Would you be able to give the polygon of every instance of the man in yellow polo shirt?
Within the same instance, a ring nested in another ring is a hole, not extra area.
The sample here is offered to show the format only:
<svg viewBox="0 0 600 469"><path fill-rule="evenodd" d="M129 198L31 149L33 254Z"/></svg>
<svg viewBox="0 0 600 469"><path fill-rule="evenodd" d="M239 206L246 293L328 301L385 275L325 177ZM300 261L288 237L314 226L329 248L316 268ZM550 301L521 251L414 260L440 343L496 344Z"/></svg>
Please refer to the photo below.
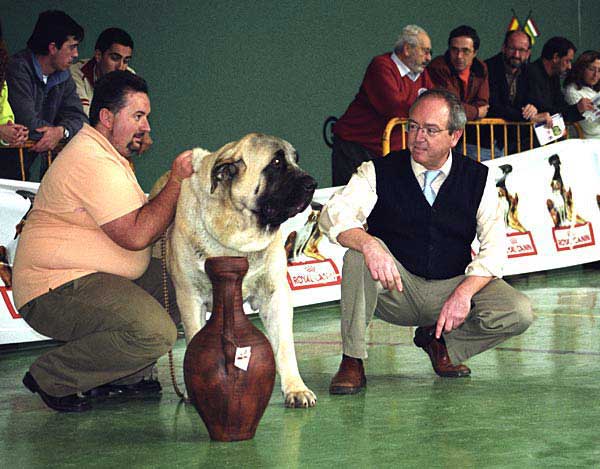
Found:
<svg viewBox="0 0 600 469"><path fill-rule="evenodd" d="M89 400L78 393L160 392L160 383L150 377L153 363L171 348L177 337L175 324L158 300L161 294L160 264L151 260L150 247L160 236L173 219L182 180L192 174L191 151L183 152L174 159L170 179L160 194L148 202L129 164L129 158L139 151L144 134L150 131L148 119L150 108L147 85L143 79L127 71L117 71L106 75L97 82L90 112L90 126L86 124L58 156L44 177L22 234L15 257L13 276L13 298L20 313L28 324L38 332L66 343L37 358L22 381L30 391L38 393L47 406L58 411L77 412L90 409Z"/></svg>

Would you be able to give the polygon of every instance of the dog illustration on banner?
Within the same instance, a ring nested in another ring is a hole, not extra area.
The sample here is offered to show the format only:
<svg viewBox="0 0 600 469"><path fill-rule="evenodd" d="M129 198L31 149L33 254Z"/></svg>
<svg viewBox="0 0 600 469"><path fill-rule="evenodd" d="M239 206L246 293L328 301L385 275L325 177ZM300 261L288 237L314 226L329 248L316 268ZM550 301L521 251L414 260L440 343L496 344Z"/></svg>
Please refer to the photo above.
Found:
<svg viewBox="0 0 600 469"><path fill-rule="evenodd" d="M496 182L499 200L504 210L504 219L507 232L507 255L509 259L511 258L537 255L537 250L531 232L526 229L519 219L518 210L518 206L519 200L518 193L511 194L506 185L506 181L513 168L510 164L505 164L498 167L501 173Z"/></svg>
<svg viewBox="0 0 600 469"><path fill-rule="evenodd" d="M548 160L549 164L554 167L554 174L550 183L552 191L550 198L547 201L547 208L554 224L555 228L566 227L573 225L585 224L586 222L583 218L574 212L574 207L572 189L565 187L561 174L561 162L558 154L553 154Z"/></svg>
<svg viewBox="0 0 600 469"><path fill-rule="evenodd" d="M318 226L318 220L323 205L316 202L311 202L311 211L308 216L307 220L302 228L297 231L292 231L288 236L285 243L285 248L287 256L288 262L296 262L303 255L321 261L326 259L319 251L318 246L323 236Z"/></svg>
<svg viewBox="0 0 600 469"><path fill-rule="evenodd" d="M549 164L555 169L550 183L551 191L550 198L547 199L547 208L553 223L552 234L556 248L558 252L567 250L583 248L595 245L595 240L592 225L582 217L576 213L572 189L566 186L563 180L561 172L561 161L558 155L554 154L548 160Z"/></svg>
<svg viewBox="0 0 600 469"><path fill-rule="evenodd" d="M506 164L498 167L502 172L502 176L497 180L496 185L498 192L498 196L504 208L504 217L506 226L518 232L522 232L523 233L527 231L519 220L518 213L518 203L519 201L517 192L513 195L507 190L506 183L506 179L513 169L511 165Z"/></svg>

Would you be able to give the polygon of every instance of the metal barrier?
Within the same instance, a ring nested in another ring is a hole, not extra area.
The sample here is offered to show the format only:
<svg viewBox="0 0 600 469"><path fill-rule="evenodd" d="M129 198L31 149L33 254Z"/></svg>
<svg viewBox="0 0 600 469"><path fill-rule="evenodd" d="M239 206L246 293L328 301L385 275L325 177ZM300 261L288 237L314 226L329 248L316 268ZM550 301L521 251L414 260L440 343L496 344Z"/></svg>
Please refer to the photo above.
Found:
<svg viewBox="0 0 600 469"><path fill-rule="evenodd" d="M510 127L514 127L516 131L516 137L517 153L526 150L522 148L523 139L521 134L527 131L529 144L529 149L534 149L534 124L530 122L508 122L503 119L493 118L486 118L474 121L468 121L462 140L462 144L463 154L466 154L467 134L471 131L475 131L476 135L475 139L477 148L477 161L480 161L481 139L481 135L482 127L488 129L491 143L495 141L494 134L495 126L501 126L503 138L503 156L506 156L509 140L508 136ZM385 128L382 137L382 154L386 155L390 152L391 138L391 134L396 126L401 125L402 129L401 135L402 143L401 148L406 149L406 126L407 118L391 118ZM570 138L569 131L572 129L575 134L576 138L583 138L583 132L578 122L568 123L565 138ZM491 150L491 158L495 159L495 145L490 144Z"/></svg>
<svg viewBox="0 0 600 469"><path fill-rule="evenodd" d="M2 157L1 152L2 149L11 149L17 148L18 150L19 160L21 172L21 177L23 181L26 181L25 169L24 156L24 150L33 147L38 141L28 140L22 145L18 146L4 145L0 146L0 158ZM48 150L47 155L48 165L50 166L52 162L53 156L53 150ZM60 143L58 147L60 149Z"/></svg>

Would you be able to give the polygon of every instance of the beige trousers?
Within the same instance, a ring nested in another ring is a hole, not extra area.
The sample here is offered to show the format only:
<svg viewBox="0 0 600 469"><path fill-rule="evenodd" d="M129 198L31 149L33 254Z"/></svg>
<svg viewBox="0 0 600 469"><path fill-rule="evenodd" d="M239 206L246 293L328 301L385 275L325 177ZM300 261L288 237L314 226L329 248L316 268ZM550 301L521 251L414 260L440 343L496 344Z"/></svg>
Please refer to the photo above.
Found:
<svg viewBox="0 0 600 469"><path fill-rule="evenodd" d="M367 352L365 335L367 327L374 315L384 321L402 326L426 326L435 324L444 302L465 277L463 275L443 280L427 280L410 273L396 260L396 264L403 283L403 292L384 290L379 281L374 281L360 252L349 249L344 257L341 291L341 329L344 354L356 358L367 358ZM471 311L463 324L452 332L443 334L450 358L454 364L459 364L470 357L493 347L510 337L523 333L534 319L529 299L502 280L494 279L472 298ZM388 250L384 243L380 241L383 247Z"/></svg>

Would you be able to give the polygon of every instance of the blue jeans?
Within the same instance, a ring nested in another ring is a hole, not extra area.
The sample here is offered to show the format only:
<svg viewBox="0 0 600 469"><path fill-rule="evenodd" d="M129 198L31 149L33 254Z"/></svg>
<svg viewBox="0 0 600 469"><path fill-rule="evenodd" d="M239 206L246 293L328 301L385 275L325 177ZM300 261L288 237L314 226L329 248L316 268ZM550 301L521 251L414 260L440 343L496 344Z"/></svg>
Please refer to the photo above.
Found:
<svg viewBox="0 0 600 469"><path fill-rule="evenodd" d="M466 155L473 160L477 161L477 145L471 144L466 144ZM480 161L486 161L491 160L491 149L480 147ZM504 155L503 150L495 146L494 149L494 159L495 159Z"/></svg>

